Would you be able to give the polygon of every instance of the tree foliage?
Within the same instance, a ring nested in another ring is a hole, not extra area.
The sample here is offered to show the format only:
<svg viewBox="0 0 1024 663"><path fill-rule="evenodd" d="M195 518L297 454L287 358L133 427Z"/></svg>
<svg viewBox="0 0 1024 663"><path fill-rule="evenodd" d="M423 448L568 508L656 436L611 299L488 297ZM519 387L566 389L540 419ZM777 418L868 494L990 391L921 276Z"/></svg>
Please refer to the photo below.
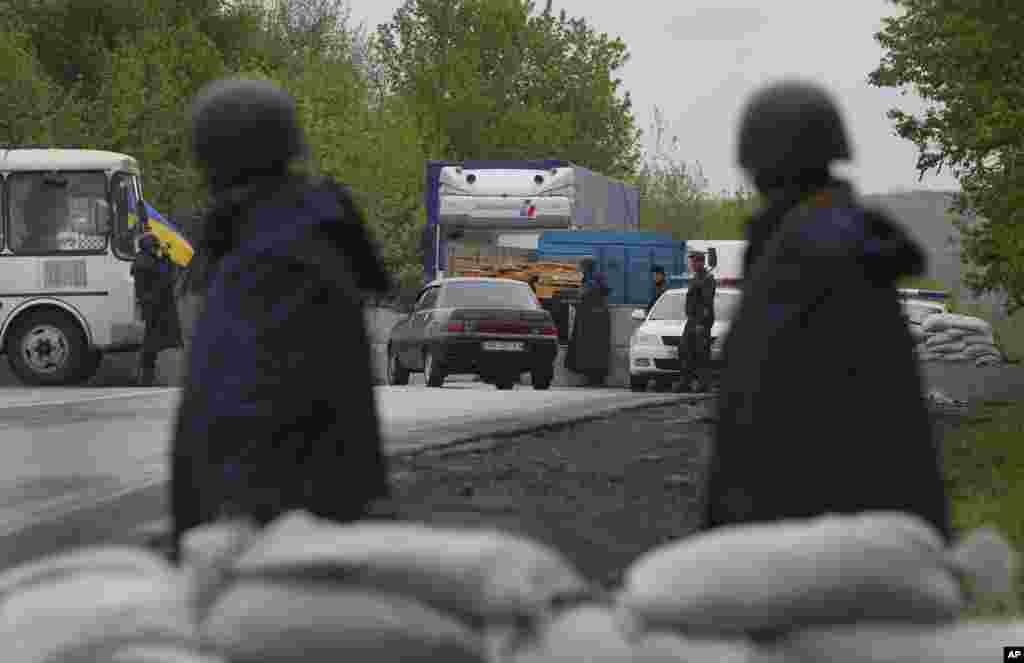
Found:
<svg viewBox="0 0 1024 663"><path fill-rule="evenodd" d="M625 44L576 19L517 0L409 0L372 34L353 24L346 0L0 0L0 143L93 147L137 156L145 172L146 197L164 213L190 212L204 206L205 192L189 151L188 102L203 85L223 75L259 76L277 81L295 96L313 150L311 168L352 186L383 249L390 268L411 280L418 278L418 241L425 215L422 207L423 165L426 158L565 158L611 176L635 178L640 160L639 141L629 98L616 74L629 58Z"/></svg>
<svg viewBox="0 0 1024 663"><path fill-rule="evenodd" d="M653 139L653 149L647 156L633 181L639 187L641 195L641 223L645 230L668 233L678 240L697 239L737 240L744 239L746 223L755 210L758 202L752 194L742 189L732 193L712 193L708 191L708 182L698 166L693 167L677 156L679 145L678 137L674 136L668 141L668 127L662 109L655 107L650 128Z"/></svg>
<svg viewBox="0 0 1024 663"><path fill-rule="evenodd" d="M876 39L887 51L879 67L868 78L875 86L914 90L931 105L920 117L897 109L890 112L898 135L913 142L919 149L918 170L923 174L949 168L962 185L955 209L973 220L959 223L963 237L962 254L967 270L964 283L975 293L1005 292L1010 312L1024 307L1024 176L1021 154L1024 147L1024 53L1018 48L1024 37L1024 6L1012 0L957 2L950 0L893 0L902 13L886 20Z"/></svg>
<svg viewBox="0 0 1024 663"><path fill-rule="evenodd" d="M635 127L628 93L620 95L621 81L614 76L629 58L624 42L595 31L584 19L552 14L550 1L543 12L536 13L534 3L521 0L406 0L389 23L378 27L374 46L380 62L379 81L382 90L402 97L420 110L418 126L425 152L439 159L563 158L608 175L623 177L634 173L639 161L639 132Z"/></svg>

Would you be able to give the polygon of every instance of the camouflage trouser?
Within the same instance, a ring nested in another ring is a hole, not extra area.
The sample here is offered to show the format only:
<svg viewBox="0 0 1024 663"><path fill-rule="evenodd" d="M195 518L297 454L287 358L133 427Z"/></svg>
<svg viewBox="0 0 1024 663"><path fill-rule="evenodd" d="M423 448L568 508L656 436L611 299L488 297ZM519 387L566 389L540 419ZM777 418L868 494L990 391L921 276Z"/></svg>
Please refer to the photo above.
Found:
<svg viewBox="0 0 1024 663"><path fill-rule="evenodd" d="M682 383L685 388L695 380L706 388L710 383L711 338L708 332L698 335L694 326L686 325L681 339L679 355Z"/></svg>

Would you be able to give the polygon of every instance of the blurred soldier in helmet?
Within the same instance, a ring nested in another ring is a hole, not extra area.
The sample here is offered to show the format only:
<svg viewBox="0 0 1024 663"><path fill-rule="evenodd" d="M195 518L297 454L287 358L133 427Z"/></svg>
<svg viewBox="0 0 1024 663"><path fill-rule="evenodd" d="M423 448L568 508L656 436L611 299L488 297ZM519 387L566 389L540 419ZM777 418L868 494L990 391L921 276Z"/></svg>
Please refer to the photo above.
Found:
<svg viewBox="0 0 1024 663"><path fill-rule="evenodd" d="M680 392L689 392L696 379L698 392L703 392L709 389L710 378L708 374L711 350L711 332L715 319L714 303L716 287L716 279L706 268L705 253L694 251L689 256L691 274L685 297L685 323L679 349L681 379L675 391Z"/></svg>
<svg viewBox="0 0 1024 663"><path fill-rule="evenodd" d="M154 385L157 358L160 351L183 347L182 333L175 295L176 269L167 256L157 236L148 230L139 239L139 250L130 269L134 279L136 300L140 307L145 328L140 360L139 383L145 387Z"/></svg>
<svg viewBox="0 0 1024 663"><path fill-rule="evenodd" d="M372 505L390 495L372 384L369 344L363 314L364 295L389 291L391 283L348 190L332 182L297 174L293 166L308 154L293 98L268 81L231 79L214 82L198 95L192 108L192 148L212 195L198 252L203 268L192 287L204 290L205 299L191 345L187 378L173 441L172 500L175 548L186 530L229 513L248 517L262 524L291 509L305 509L332 521L353 521L373 512Z"/></svg>
<svg viewBox="0 0 1024 663"><path fill-rule="evenodd" d="M897 294L897 280L923 273L926 260L920 248L885 214L862 207L849 184L833 177L829 166L852 155L839 111L825 91L801 82L781 82L758 91L746 106L739 129L738 160L767 204L750 222L742 304L728 334L705 516L708 527L872 510L897 510L919 515L949 539L951 528L938 451L922 392L922 380Z"/></svg>

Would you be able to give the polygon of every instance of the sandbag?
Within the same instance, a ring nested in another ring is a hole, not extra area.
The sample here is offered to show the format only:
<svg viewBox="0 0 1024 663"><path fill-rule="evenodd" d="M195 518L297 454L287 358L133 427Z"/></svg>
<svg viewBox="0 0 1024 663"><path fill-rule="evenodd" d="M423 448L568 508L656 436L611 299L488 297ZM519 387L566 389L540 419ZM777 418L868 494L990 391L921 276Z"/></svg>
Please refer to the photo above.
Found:
<svg viewBox="0 0 1024 663"><path fill-rule="evenodd" d="M961 352L959 353L939 354L938 356L942 361L952 363L963 363L972 360L965 354Z"/></svg>
<svg viewBox="0 0 1024 663"><path fill-rule="evenodd" d="M962 353L969 358L975 360L983 356L999 356L999 351L994 345L982 344L975 344L967 347Z"/></svg>
<svg viewBox="0 0 1024 663"><path fill-rule="evenodd" d="M148 645L132 645L119 647L111 657L111 663L230 663L226 658L209 653L204 653L195 648L189 648L170 646Z"/></svg>
<svg viewBox="0 0 1024 663"><path fill-rule="evenodd" d="M953 329L970 333L991 334L992 329L990 324L984 320L974 317L947 313L930 316L923 321L922 326L925 332L941 332Z"/></svg>
<svg viewBox="0 0 1024 663"><path fill-rule="evenodd" d="M909 328L911 336L915 342L919 342L925 340L928 336L926 332L921 328L920 324L910 324Z"/></svg>
<svg viewBox="0 0 1024 663"><path fill-rule="evenodd" d="M99 644L92 648L83 649L39 663L246 663L244 662L229 662L225 658L200 651L199 646L183 646L168 644L146 644L143 637L141 643L123 644Z"/></svg>
<svg viewBox="0 0 1024 663"><path fill-rule="evenodd" d="M202 621L216 597L230 582L230 576L233 565L258 539L259 531L255 524L242 520L219 522L190 529L182 538L182 563L195 621Z"/></svg>
<svg viewBox="0 0 1024 663"><path fill-rule="evenodd" d="M676 634L662 633L648 633L635 638L622 628L621 619L613 608L597 605L584 605L564 612L541 629L535 638L501 659L510 663L604 662L679 663L748 663L754 650L746 639L687 638Z"/></svg>
<svg viewBox="0 0 1024 663"><path fill-rule="evenodd" d="M992 355L987 355L977 358L975 361L975 365L978 367L984 367L989 366L1002 364L1004 360L1000 357Z"/></svg>
<svg viewBox="0 0 1024 663"><path fill-rule="evenodd" d="M204 644L233 661L257 661L261 663L338 663L342 661L372 661L376 663L428 661L444 661L448 663L483 663L485 659L483 643L469 628L450 617L408 598L360 589L353 589L312 581L281 581L247 580L236 583L218 599L202 627Z"/></svg>
<svg viewBox="0 0 1024 663"><path fill-rule="evenodd" d="M961 340L969 345L973 345L980 344L996 346L996 340L993 334L969 334L962 337Z"/></svg>
<svg viewBox="0 0 1024 663"><path fill-rule="evenodd" d="M173 568L162 558L144 549L126 546L92 546L78 549L71 552L46 556L36 561L17 566L0 573L0 600L14 592L21 591L35 585L48 583L83 572L96 573L108 571L115 572L130 572L142 576L154 575L160 577L173 572Z"/></svg>
<svg viewBox="0 0 1024 663"><path fill-rule="evenodd" d="M182 582L177 574L143 576L131 571L84 572L55 581L33 586L8 596L0 608L0 641L3 645L4 663L40 663L46 661L86 660L98 650L107 650L115 645L137 643L194 646L198 644L196 626L192 620Z"/></svg>
<svg viewBox="0 0 1024 663"><path fill-rule="evenodd" d="M431 527L410 523L366 522L340 526L294 512L269 525L263 537L234 564L235 577L328 576L345 584L401 593L468 620L496 621L544 615L554 597L561 595L585 593L590 587L557 551L523 538L496 531Z"/></svg>
<svg viewBox="0 0 1024 663"><path fill-rule="evenodd" d="M943 332L927 334L925 344L929 347L934 347L954 343L961 341L966 332L951 329Z"/></svg>
<svg viewBox="0 0 1024 663"><path fill-rule="evenodd" d="M921 361L935 361L941 359L941 355L933 353L920 353L917 358Z"/></svg>
<svg viewBox="0 0 1024 663"><path fill-rule="evenodd" d="M936 623L954 619L966 603L938 532L914 515L889 512L874 512L853 516L829 515L813 519L724 527L655 549L641 557L626 572L626 583L618 599L642 628L673 627L693 633L727 633L873 620Z"/></svg>
<svg viewBox="0 0 1024 663"><path fill-rule="evenodd" d="M938 355L946 355L963 353L968 347L966 343L962 342L954 342L931 346L929 346L930 353L931 352Z"/></svg>
<svg viewBox="0 0 1024 663"><path fill-rule="evenodd" d="M764 652L763 661L812 663L979 663L985 661L1002 661L1002 647L1024 643L1024 621L1012 622L970 622L947 626L883 625L878 624L811 629L794 633L775 643Z"/></svg>

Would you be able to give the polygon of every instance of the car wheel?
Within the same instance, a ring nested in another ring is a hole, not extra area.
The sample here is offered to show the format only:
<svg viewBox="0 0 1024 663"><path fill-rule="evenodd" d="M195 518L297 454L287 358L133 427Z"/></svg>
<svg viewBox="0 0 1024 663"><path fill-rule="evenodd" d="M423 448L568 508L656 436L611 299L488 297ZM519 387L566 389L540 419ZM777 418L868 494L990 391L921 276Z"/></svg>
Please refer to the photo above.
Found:
<svg viewBox="0 0 1024 663"><path fill-rule="evenodd" d="M443 372L443 368L437 360L433 351L427 351L424 357L424 374L427 386L432 387L442 387L445 377Z"/></svg>
<svg viewBox="0 0 1024 663"><path fill-rule="evenodd" d="M553 366L535 369L531 372L531 381L535 390L546 390L550 388L553 382L554 372Z"/></svg>
<svg viewBox="0 0 1024 663"><path fill-rule="evenodd" d="M647 388L648 382L647 378L632 377L631 375L630 381L630 385L631 391L636 392L645 392Z"/></svg>
<svg viewBox="0 0 1024 663"><path fill-rule="evenodd" d="M668 378L660 378L655 380L655 390L658 392L667 392L671 391L673 384L672 379Z"/></svg>
<svg viewBox="0 0 1024 663"><path fill-rule="evenodd" d="M401 386L408 385L410 376L410 372L403 367L397 353L394 348L390 347L388 349L387 376L387 384L393 386Z"/></svg>
<svg viewBox="0 0 1024 663"><path fill-rule="evenodd" d="M500 390L510 390L514 389L516 382L516 378L509 378L505 377L500 379L501 380L496 381L496 387Z"/></svg>
<svg viewBox="0 0 1024 663"><path fill-rule="evenodd" d="M18 322L9 339L6 348L11 369L23 383L38 386L58 386L73 383L78 376L89 351L85 334L76 322L64 313L48 310L29 314Z"/></svg>

